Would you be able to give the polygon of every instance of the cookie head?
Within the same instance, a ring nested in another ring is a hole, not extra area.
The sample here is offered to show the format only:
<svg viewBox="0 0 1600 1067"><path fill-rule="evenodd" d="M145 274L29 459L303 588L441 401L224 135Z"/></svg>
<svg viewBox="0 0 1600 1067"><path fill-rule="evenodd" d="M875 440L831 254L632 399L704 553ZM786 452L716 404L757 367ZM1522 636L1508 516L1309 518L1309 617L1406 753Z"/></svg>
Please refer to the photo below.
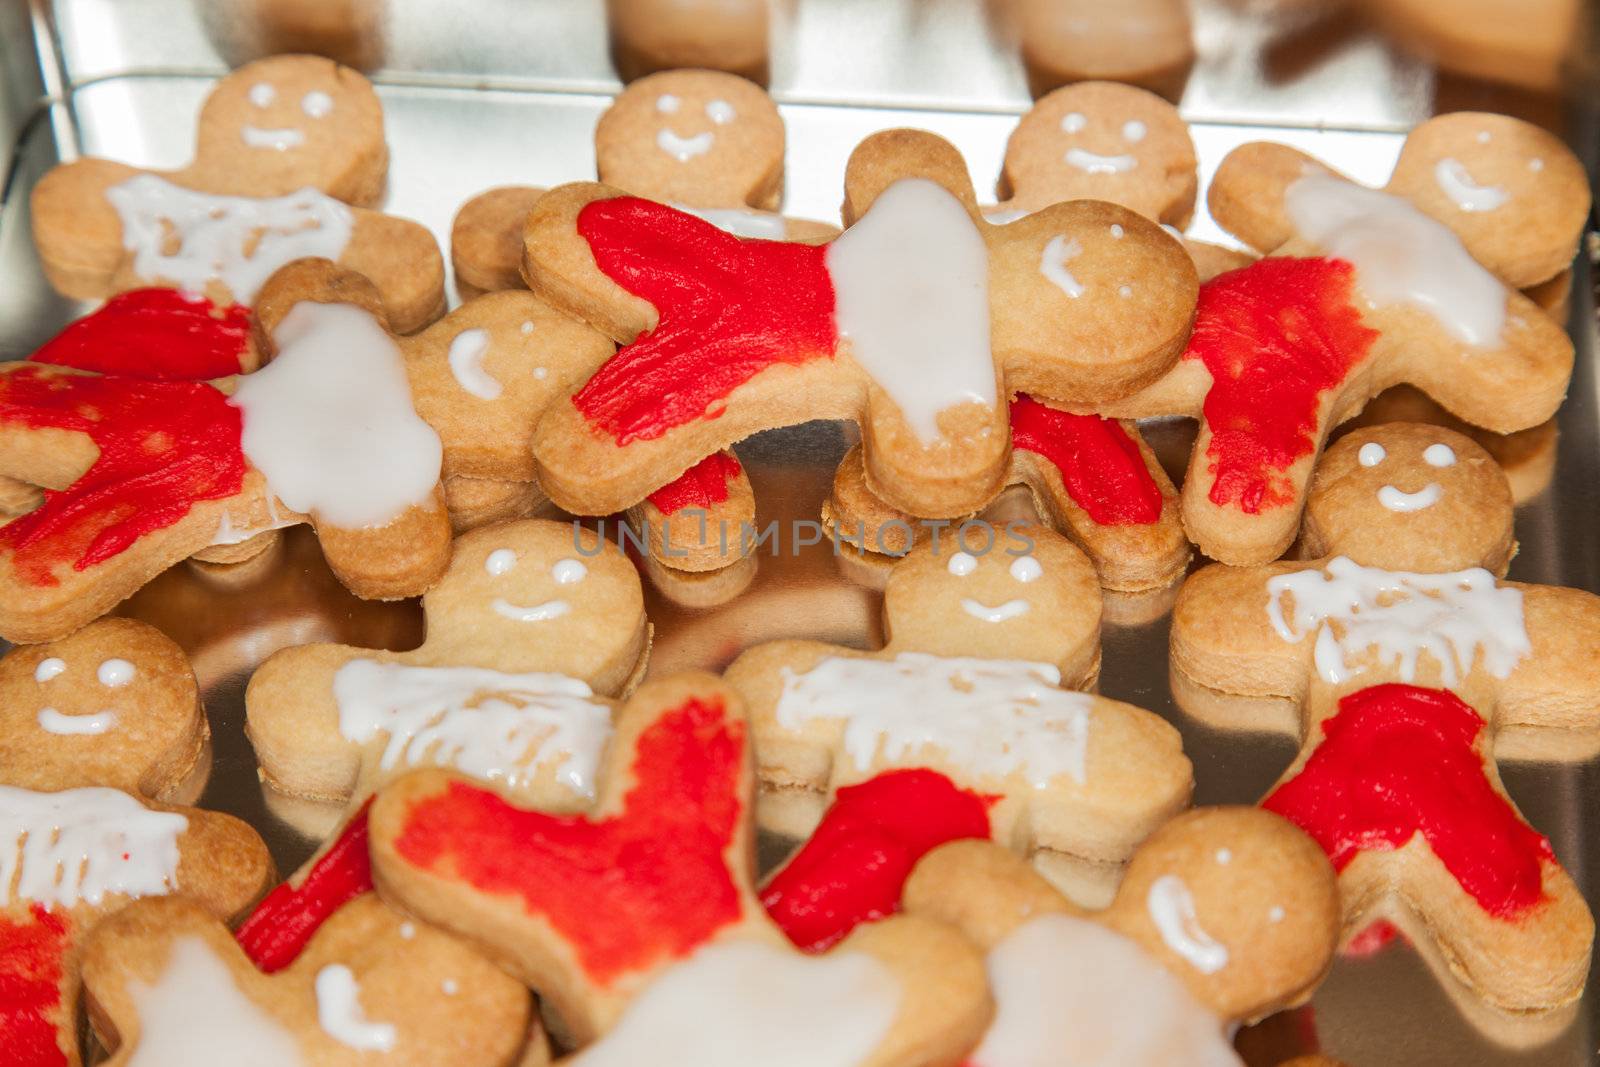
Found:
<svg viewBox="0 0 1600 1067"><path fill-rule="evenodd" d="M322 57L287 55L267 58L242 66L217 84L200 114L197 160L207 165L275 175L277 191L288 192L306 186L332 190L352 167L386 154L381 106L371 84L357 72Z"/></svg>
<svg viewBox="0 0 1600 1067"><path fill-rule="evenodd" d="M682 70L657 73L634 82L618 96L596 127L597 172L603 182L641 196L703 208L775 207L781 184L785 134L781 118L771 98L755 84L735 75L703 70Z"/></svg>
<svg viewBox="0 0 1600 1067"><path fill-rule="evenodd" d="M894 568L884 595L887 635L894 646L945 655L968 655L1059 664L1077 663L1084 646L1097 643L1102 602L1094 567L1075 545L1044 527L1018 524L1005 527L976 523L966 525L964 537L955 527L946 530L936 546L931 541L916 549Z"/></svg>
<svg viewBox="0 0 1600 1067"><path fill-rule="evenodd" d="M1442 572L1481 566L1502 572L1512 553L1513 499L1505 474L1483 448L1464 435L1441 427L1416 423L1394 423L1359 429L1343 437L1326 452L1317 468L1309 494L1302 544L1307 557L1342 554L1363 565L1395 570Z"/></svg>
<svg viewBox="0 0 1600 1067"><path fill-rule="evenodd" d="M1197 187L1195 150L1186 125L1172 105L1144 89L1108 82L1083 82L1056 90L1040 99L1021 121L1008 142L1001 185L1019 208L1034 210L1065 200L1088 198L1115 202L1159 222L1185 226L1192 215Z"/></svg>

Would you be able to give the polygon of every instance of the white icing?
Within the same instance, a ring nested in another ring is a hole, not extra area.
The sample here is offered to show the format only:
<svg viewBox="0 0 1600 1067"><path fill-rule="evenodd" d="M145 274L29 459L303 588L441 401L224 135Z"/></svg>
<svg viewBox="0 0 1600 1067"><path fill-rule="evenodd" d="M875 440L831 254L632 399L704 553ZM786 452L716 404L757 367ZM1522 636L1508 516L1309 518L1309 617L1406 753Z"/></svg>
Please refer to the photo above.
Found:
<svg viewBox="0 0 1600 1067"><path fill-rule="evenodd" d="M217 529L210 544L215 546L239 544L263 533L285 528L298 524L298 520L274 518L264 525L256 527L235 527L230 512L225 508ZM269 494L268 499L270 508L272 499Z"/></svg>
<svg viewBox="0 0 1600 1067"><path fill-rule="evenodd" d="M1070 240L1063 235L1055 235L1046 245L1042 253L1039 265L1040 273L1069 297L1075 299L1083 295L1085 288L1064 265L1082 252L1081 246L1074 240Z"/></svg>
<svg viewBox="0 0 1600 1067"><path fill-rule="evenodd" d="M731 104L721 99L714 99L705 104L705 113L715 124L725 125L734 120L738 114Z"/></svg>
<svg viewBox="0 0 1600 1067"><path fill-rule="evenodd" d="M1061 915L1044 915L1020 925L988 953L987 968L998 1011L980 1047L967 1060L976 1067L1239 1067L1241 1063L1224 1035L1220 1021L1195 999L1186 986L1131 940L1088 920Z"/></svg>
<svg viewBox="0 0 1600 1067"><path fill-rule="evenodd" d="M1122 239L1125 235L1125 228L1120 224L1112 224L1110 231L1114 239Z"/></svg>
<svg viewBox="0 0 1600 1067"><path fill-rule="evenodd" d="M1528 163L1528 169L1532 172L1538 173L1544 169L1545 165L1544 161L1540 158L1531 158Z"/></svg>
<svg viewBox="0 0 1600 1067"><path fill-rule="evenodd" d="M503 575L515 567L517 560L514 550L506 548L500 548L489 553L485 561L485 569L488 574L495 576Z"/></svg>
<svg viewBox="0 0 1600 1067"><path fill-rule="evenodd" d="M1131 287L1132 286L1124 285L1119 287L1118 292L1120 297L1125 298L1131 297L1133 291Z"/></svg>
<svg viewBox="0 0 1600 1067"><path fill-rule="evenodd" d="M1297 179L1286 191L1285 205L1294 230L1332 255L1353 263L1358 273L1360 290L1376 308L1405 303L1431 314L1449 334L1471 346L1498 346L1505 321L1506 292L1501 283L1473 259L1454 232L1416 209L1403 199L1330 176L1313 174Z"/></svg>
<svg viewBox="0 0 1600 1067"><path fill-rule="evenodd" d="M359 984L350 968L342 964L332 964L322 968L317 974L314 983L319 1027L341 1045L360 1051L388 1052L394 1048L397 1040L397 1029L392 1023L369 1021L361 1006Z"/></svg>
<svg viewBox="0 0 1600 1067"><path fill-rule="evenodd" d="M566 1061L567 1067L639 1067L643 1064L670 1062L709 1067L852 1067L867 1062L896 1021L902 997L900 982L886 966L868 954L846 950L815 957L754 941L725 941L700 948L692 956L662 972L633 1000L610 1033Z"/></svg>
<svg viewBox="0 0 1600 1067"><path fill-rule="evenodd" d="M570 605L565 600L553 600L534 605L516 605L502 598L495 598L490 607L500 615L521 622L549 621L567 614L570 610Z"/></svg>
<svg viewBox="0 0 1600 1067"><path fill-rule="evenodd" d="M1386 449L1380 444L1376 442L1369 442L1362 445L1358 451L1357 457L1360 465L1366 468L1370 468L1384 461L1387 455Z"/></svg>
<svg viewBox="0 0 1600 1067"><path fill-rule="evenodd" d="M1012 578L1021 583L1030 583L1042 576L1042 566L1034 556L1021 556L1014 560L1009 567L1009 572Z"/></svg>
<svg viewBox="0 0 1600 1067"><path fill-rule="evenodd" d="M341 736L360 745L382 738L385 745L378 764L385 773L404 766L446 765L479 779L518 787L527 783L540 768L553 767L557 780L576 793L592 798L597 767L611 732L610 710L591 700L593 690L581 680L554 673L510 674L484 668L410 666L361 658L345 663L335 674L333 686Z"/></svg>
<svg viewBox="0 0 1600 1067"><path fill-rule="evenodd" d="M269 83L257 83L249 88L247 96L251 103L260 109L271 105L276 100L277 94L275 88Z"/></svg>
<svg viewBox="0 0 1600 1067"><path fill-rule="evenodd" d="M98 906L109 893L135 897L166 894L174 887L179 860L178 838L188 826L182 815L148 810L132 797L117 790L91 787L48 793L0 785L0 907L18 899L67 908L82 902Z"/></svg>
<svg viewBox="0 0 1600 1067"><path fill-rule="evenodd" d="M97 679L102 685L113 688L125 685L132 681L136 674L136 670L133 664L125 659L117 658L111 658L102 662L97 669Z"/></svg>
<svg viewBox="0 0 1600 1067"><path fill-rule="evenodd" d="M1436 164L1434 172L1435 181L1450 200L1461 210L1468 213L1493 211L1504 205L1509 198L1507 191L1501 187L1479 185L1475 183L1465 165L1455 158L1443 158Z"/></svg>
<svg viewBox="0 0 1600 1067"><path fill-rule="evenodd" d="M959 577L964 577L973 573L977 566L977 559L969 553L963 551L959 551L952 555L947 564L947 569L950 574Z"/></svg>
<svg viewBox="0 0 1600 1067"><path fill-rule="evenodd" d="M448 996L455 996L459 991L459 985L454 979L444 979L441 984L441 991Z"/></svg>
<svg viewBox="0 0 1600 1067"><path fill-rule="evenodd" d="M1424 450L1423 457L1426 463L1437 468L1442 468L1454 465L1457 459L1456 455L1451 447L1442 443L1433 443Z"/></svg>
<svg viewBox="0 0 1600 1067"><path fill-rule="evenodd" d="M682 162L686 162L709 151L714 143L714 135L708 131L689 137L681 137L671 130L663 128L657 132L657 144L660 149Z"/></svg>
<svg viewBox="0 0 1600 1067"><path fill-rule="evenodd" d="M332 113L334 106L333 98L327 93L319 90L313 90L306 93L301 100L301 110L309 117L316 119L323 118Z"/></svg>
<svg viewBox="0 0 1600 1067"><path fill-rule="evenodd" d="M984 212L984 219L994 225L1006 225L1029 216L1030 212L1023 209L996 209Z"/></svg>
<svg viewBox="0 0 1600 1067"><path fill-rule="evenodd" d="M34 675L36 682L42 683L50 680L62 674L67 668L64 660L56 657L49 657L40 661L35 670Z"/></svg>
<svg viewBox="0 0 1600 1067"><path fill-rule="evenodd" d="M681 99L674 94L666 93L659 96L655 103L656 110L661 113L668 114L673 114L678 112L681 106Z"/></svg>
<svg viewBox="0 0 1600 1067"><path fill-rule="evenodd" d="M1138 120L1129 120L1122 128L1122 135L1125 140L1131 143L1141 142L1147 136L1148 130L1146 124Z"/></svg>
<svg viewBox="0 0 1600 1067"><path fill-rule="evenodd" d="M248 147L269 149L283 151L301 145L304 141L303 131L293 127L279 128L263 128L246 124L241 129L241 138Z"/></svg>
<svg viewBox="0 0 1600 1067"><path fill-rule="evenodd" d="M547 368L542 366L534 368L533 375L536 380L544 380L548 374Z"/></svg>
<svg viewBox="0 0 1600 1067"><path fill-rule="evenodd" d="M1087 126L1087 117L1081 113L1073 112L1064 116L1060 125L1062 130L1070 134L1080 132Z"/></svg>
<svg viewBox="0 0 1600 1067"><path fill-rule="evenodd" d="M438 483L443 455L439 436L414 410L403 358L398 347L370 313L352 305L302 302L294 306L273 331L279 354L262 369L241 378L231 403L243 410L242 448L250 463L264 474L272 492L290 508L342 528L376 527L389 523L413 506L429 504Z"/></svg>
<svg viewBox="0 0 1600 1067"><path fill-rule="evenodd" d="M784 730L796 731L815 721L843 722L843 748L856 767L865 770L879 759L892 763L918 759L924 749L940 750L950 761L980 774L1002 777L1021 772L1035 788L1045 788L1061 774L1083 784L1093 698L1083 693L1059 689L1060 673L1054 665L1022 661L947 657L907 652L890 659L827 656L804 674L783 668L783 687L774 714Z"/></svg>
<svg viewBox="0 0 1600 1067"><path fill-rule="evenodd" d="M534 324L530 321L524 321L519 328L519 332L525 336L530 335L534 329Z"/></svg>
<svg viewBox="0 0 1600 1067"><path fill-rule="evenodd" d="M453 338L449 347L447 359L452 373L462 388L470 394L484 400L496 400L503 392L502 384L483 368L482 361L490 346L490 333L481 327L462 331Z"/></svg>
<svg viewBox="0 0 1600 1067"><path fill-rule="evenodd" d="M1199 923L1192 896L1186 884L1176 875L1168 874L1157 878L1151 885L1147 895L1147 910L1167 946L1203 974L1212 974L1226 966L1229 960L1228 950L1208 934Z"/></svg>
<svg viewBox="0 0 1600 1067"><path fill-rule="evenodd" d="M253 303L261 284L278 268L300 257L341 258L354 227L351 208L311 187L274 199L205 194L177 186L153 174L139 174L105 190L105 196L120 217L123 246L134 254L133 268L144 280L164 279L193 292L203 292L210 281L219 281L241 303ZM167 250L175 240L176 250Z"/></svg>
<svg viewBox="0 0 1600 1067"><path fill-rule="evenodd" d="M1274 905L1269 911L1268 916L1270 922L1275 923L1279 923L1285 918L1286 913L1283 907Z"/></svg>
<svg viewBox="0 0 1600 1067"><path fill-rule="evenodd" d="M1137 165L1137 160L1133 155L1123 154L1111 156L1098 154L1079 148L1072 148L1066 152L1064 160L1067 164L1090 174L1103 175L1125 173L1134 169Z"/></svg>
<svg viewBox="0 0 1600 1067"><path fill-rule="evenodd" d="M1215 860L1220 865L1227 865L1231 862L1232 856L1231 850L1224 848L1220 848L1215 854Z"/></svg>
<svg viewBox="0 0 1600 1067"><path fill-rule="evenodd" d="M106 710L90 715L67 715L51 707L45 707L38 712L37 719L40 727L47 732L58 735L98 736L114 728L119 716L115 710Z"/></svg>
<svg viewBox="0 0 1600 1067"><path fill-rule="evenodd" d="M399 936L404 940L411 940L415 938L416 934L416 927L411 922L403 922L398 929Z"/></svg>
<svg viewBox="0 0 1600 1067"><path fill-rule="evenodd" d="M1392 485L1384 485L1377 491L1377 497L1381 505L1391 511L1399 513L1408 513L1426 509L1438 502L1442 495L1442 487L1437 483L1428 483L1424 488L1415 492L1405 492Z"/></svg>
<svg viewBox="0 0 1600 1067"><path fill-rule="evenodd" d="M684 204L674 202L669 206L698 217L714 226L737 237L773 240L783 240L787 235L786 223L782 217L771 213L740 209L695 208Z"/></svg>
<svg viewBox="0 0 1600 1067"><path fill-rule="evenodd" d="M972 598L962 598L960 603L963 610L969 615L989 623L998 623L1011 620L1028 612L1029 608L1028 601L1021 599L1012 599L992 607Z"/></svg>
<svg viewBox="0 0 1600 1067"><path fill-rule="evenodd" d="M828 247L825 261L836 291L836 323L841 336L850 341L852 357L897 405L910 427L926 444L940 439L936 415L961 403L996 404L996 385L990 343L987 248L976 226L959 200L931 180L912 178L896 182L881 193L867 214Z"/></svg>
<svg viewBox="0 0 1600 1067"><path fill-rule="evenodd" d="M551 577L558 585L568 585L577 583L583 580L588 572L586 565L579 560L572 558L564 558L556 562L551 569Z"/></svg>
<svg viewBox="0 0 1600 1067"><path fill-rule="evenodd" d="M201 937L185 935L172 941L163 969L152 986L133 979L127 988L139 1021L138 1038L126 1063L127 1067L273 1067L297 1067L304 1063L297 1041L288 1030L241 991L228 967Z"/></svg>
<svg viewBox="0 0 1600 1067"><path fill-rule="evenodd" d="M1371 649L1380 664L1397 666L1402 681L1414 682L1419 658L1425 652L1439 665L1444 685L1455 686L1481 653L1484 670L1504 679L1532 648L1525 627L1520 589L1498 585L1494 576L1483 568L1440 574L1418 574L1363 567L1345 557L1335 557L1324 570L1312 569L1281 574L1266 581L1269 620L1281 639L1294 643L1316 630L1315 663L1321 678L1339 685L1364 670L1347 666L1347 656ZM1284 615L1283 595L1293 596L1292 615Z"/></svg>
<svg viewBox="0 0 1600 1067"><path fill-rule="evenodd" d="M1476 136L1477 142L1481 144L1488 144L1491 140L1491 134L1487 131L1480 131Z"/></svg>

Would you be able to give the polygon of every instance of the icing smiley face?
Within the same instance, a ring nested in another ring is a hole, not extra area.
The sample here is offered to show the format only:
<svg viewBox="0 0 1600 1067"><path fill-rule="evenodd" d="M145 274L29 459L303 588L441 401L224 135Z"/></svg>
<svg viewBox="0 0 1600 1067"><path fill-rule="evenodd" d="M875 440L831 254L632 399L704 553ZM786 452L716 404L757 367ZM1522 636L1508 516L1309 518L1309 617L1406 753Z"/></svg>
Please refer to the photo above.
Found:
<svg viewBox="0 0 1600 1067"><path fill-rule="evenodd" d="M1394 423L1353 431L1330 448L1317 468L1308 501L1303 539L1308 557L1342 553L1364 565L1398 570L1451 571L1486 563L1492 569L1503 569L1511 550L1511 492L1504 474L1483 448L1459 433L1427 424Z"/></svg>
<svg viewBox="0 0 1600 1067"><path fill-rule="evenodd" d="M331 190L340 189L341 177L357 163L385 153L381 107L369 83L355 73L327 59L303 56L272 57L241 67L219 83L200 114L197 165L219 174L230 169L249 176L237 192L249 195L282 195L310 186ZM355 200L366 203L379 194L377 189Z"/></svg>
<svg viewBox="0 0 1600 1067"><path fill-rule="evenodd" d="M993 529L994 543L988 544L989 527L969 525L964 548L954 527L941 536L938 552L918 550L897 565L885 594L889 630L896 644L951 655L989 655L1051 663L1061 662L1065 651L1099 630L1100 600L1094 569L1078 549L1056 534L1031 526Z"/></svg>
<svg viewBox="0 0 1600 1067"><path fill-rule="evenodd" d="M1065 199L1094 198L1119 204L1159 222L1185 227L1192 215L1196 193L1195 151L1186 126L1172 106L1147 91L1119 84L1088 82L1062 88L1040 99L1019 124L1008 143L1001 185L1011 193L1010 208L1031 211Z"/></svg>
<svg viewBox="0 0 1600 1067"><path fill-rule="evenodd" d="M780 189L785 130L774 103L758 86L734 75L708 71L665 71L636 81L623 91L602 117L596 131L598 172L602 181L638 195L699 208L726 208L741 204L764 209L775 208Z"/></svg>
<svg viewBox="0 0 1600 1067"><path fill-rule="evenodd" d="M96 712L68 713L48 705L38 709L37 720L40 728L48 733L60 735L100 735L112 730L118 723L121 713L116 708L109 708ZM114 657L101 662L95 672L95 677L99 685L106 689L116 689L128 685L138 675L135 666L126 659ZM34 672L34 679L42 685L69 674L69 666L63 659L53 656L40 661ZM63 685L52 688L59 691L67 687ZM66 683L71 684L74 679L68 678Z"/></svg>

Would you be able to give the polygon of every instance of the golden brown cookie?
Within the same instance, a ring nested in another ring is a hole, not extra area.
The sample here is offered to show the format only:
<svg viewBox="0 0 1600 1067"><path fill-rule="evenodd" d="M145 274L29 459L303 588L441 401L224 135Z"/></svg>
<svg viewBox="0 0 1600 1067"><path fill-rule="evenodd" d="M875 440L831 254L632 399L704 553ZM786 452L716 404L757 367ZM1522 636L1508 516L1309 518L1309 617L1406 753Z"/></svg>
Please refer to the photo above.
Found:
<svg viewBox="0 0 1600 1067"><path fill-rule="evenodd" d="M769 14L767 0L607 0L607 14L614 62L623 78L630 81L653 71L668 71L678 68L700 68L730 72L764 83L767 75Z"/></svg>
<svg viewBox="0 0 1600 1067"><path fill-rule="evenodd" d="M1178 98L1194 55L1188 0L1130 0L1112 5L1096 0L1018 0L1013 4L1021 46L1031 88L1037 96L1064 83L1091 80L1126 82L1151 89L1170 99Z"/></svg>

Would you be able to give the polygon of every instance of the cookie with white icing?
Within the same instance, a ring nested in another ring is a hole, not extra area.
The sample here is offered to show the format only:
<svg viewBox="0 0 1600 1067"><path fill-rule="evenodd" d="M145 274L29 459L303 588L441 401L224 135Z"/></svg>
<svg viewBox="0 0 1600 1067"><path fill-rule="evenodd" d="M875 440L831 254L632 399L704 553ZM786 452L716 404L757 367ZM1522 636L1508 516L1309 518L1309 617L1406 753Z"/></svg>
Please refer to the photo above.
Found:
<svg viewBox="0 0 1600 1067"><path fill-rule="evenodd" d="M433 236L420 224L369 209L382 197L388 162L381 107L372 86L357 72L316 56L275 56L245 65L217 83L200 112L194 162L174 172L149 171L102 159L84 159L54 167L34 188L30 204L34 238L50 283L68 296L90 300L133 288L162 285L200 293L222 302L253 304L260 287L277 268L306 255L330 258L373 279L388 316L400 332L414 331L444 311L443 263Z"/></svg>
<svg viewBox="0 0 1600 1067"><path fill-rule="evenodd" d="M669 1042L698 1062L752 1063L774 1046L818 1062L869 1065L953 1064L987 1024L990 1006L980 958L952 929L926 920L896 919L863 930L824 956L807 959L786 944L755 898L750 739L738 695L711 675L684 674L644 685L625 706L601 771L599 801L586 815L561 817L526 807L442 771L417 771L381 791L371 815L373 858L381 890L407 907L486 947L542 996L573 1037L576 1064L638 1063ZM819 1012L832 1020L827 1028L814 1025Z"/></svg>
<svg viewBox="0 0 1600 1067"><path fill-rule="evenodd" d="M266 846L251 828L234 817L168 803L196 766L209 733L193 673L181 650L154 628L131 620L103 620L62 641L11 650L0 664L0 827L0 972L7 976L0 1020L0 1045L14 1064L75 1066L82 1061L78 1038L80 959L84 938L100 923L139 897L182 894L196 909L228 921L262 893L273 872Z"/></svg>
<svg viewBox="0 0 1600 1067"><path fill-rule="evenodd" d="M972 535L971 551L962 550L956 531L914 550L893 568L884 596L886 647L869 653L812 641L780 640L746 650L724 674L750 707L763 793L760 817L768 828L802 838L811 833L835 792L892 768L931 768L965 788L994 799L989 818L993 838L1079 877L1091 894L1096 874L1115 869L1144 837L1189 803L1193 773L1176 731L1150 711L1076 690L1091 685L1099 669L1100 594L1094 568L1075 546L1044 528L1019 525Z"/></svg>
<svg viewBox="0 0 1600 1067"><path fill-rule="evenodd" d="M1515 752L1567 759L1592 750L1600 725L1592 711L1600 700L1600 597L1579 590L1505 582L1495 578L1512 545L1510 491L1485 454L1468 440L1433 427L1405 425L1356 431L1329 451L1330 472L1313 483L1309 548L1337 555L1249 568L1209 566L1186 581L1173 612L1172 663L1179 702L1192 714L1220 724L1290 733L1301 740L1301 754L1263 803L1297 822L1321 842L1340 870L1347 940L1381 918L1398 925L1440 971L1501 1016L1529 1020L1568 1010L1583 989L1594 927L1587 906L1545 840L1521 818L1500 782L1494 758ZM1237 698L1276 698L1269 708Z"/></svg>

